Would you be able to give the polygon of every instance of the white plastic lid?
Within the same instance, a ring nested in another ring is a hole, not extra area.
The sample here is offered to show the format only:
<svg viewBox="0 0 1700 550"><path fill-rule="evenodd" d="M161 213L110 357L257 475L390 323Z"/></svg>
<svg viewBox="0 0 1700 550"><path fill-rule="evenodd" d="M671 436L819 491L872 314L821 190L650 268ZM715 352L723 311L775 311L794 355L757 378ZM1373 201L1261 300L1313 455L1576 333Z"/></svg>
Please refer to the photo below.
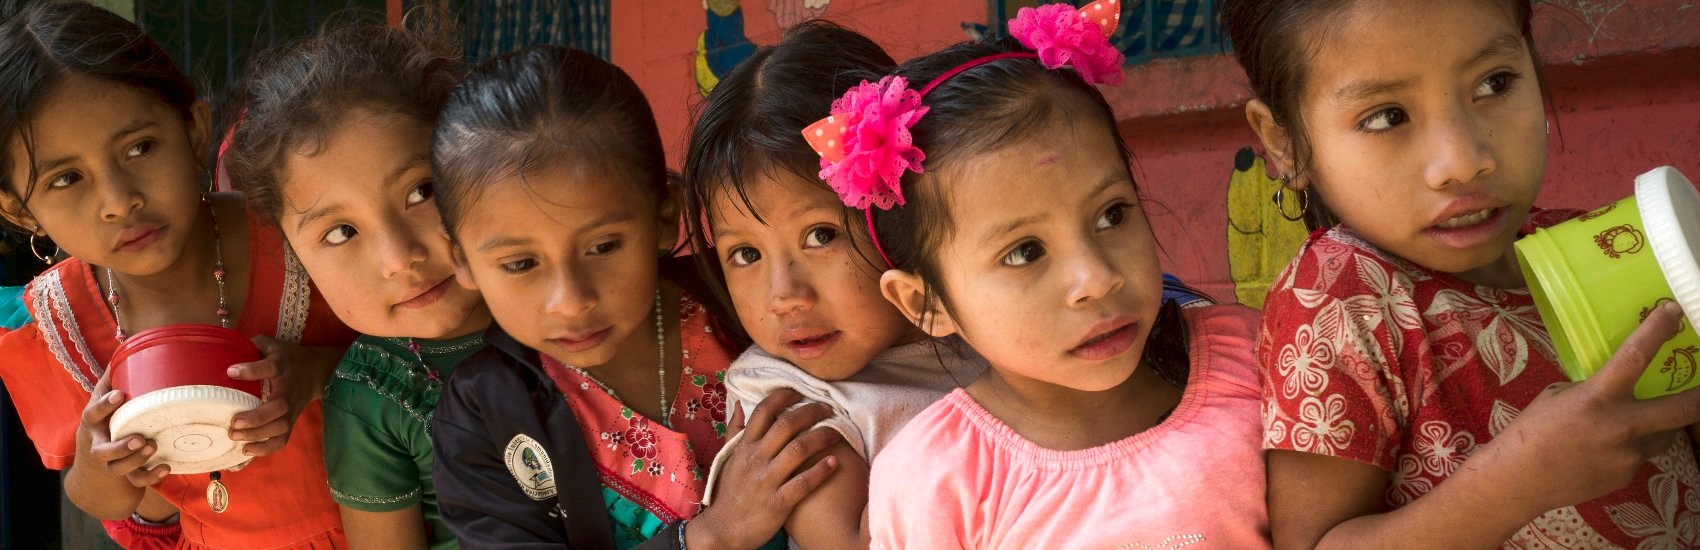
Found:
<svg viewBox="0 0 1700 550"><path fill-rule="evenodd" d="M120 406L110 419L110 430L114 438L136 434L154 441L158 450L144 466L150 468L160 464L170 464L172 474L193 474L223 470L240 465L252 458L242 454L242 444L229 439L228 434L232 415L259 406L259 400L246 392L225 387L206 385L193 385L168 388L146 393Z"/></svg>
<svg viewBox="0 0 1700 550"><path fill-rule="evenodd" d="M1696 258L1700 250L1700 193L1688 179L1673 167L1662 166L1636 177L1636 198L1649 243L1678 304L1683 308L1691 328L1700 332L1700 261Z"/></svg>

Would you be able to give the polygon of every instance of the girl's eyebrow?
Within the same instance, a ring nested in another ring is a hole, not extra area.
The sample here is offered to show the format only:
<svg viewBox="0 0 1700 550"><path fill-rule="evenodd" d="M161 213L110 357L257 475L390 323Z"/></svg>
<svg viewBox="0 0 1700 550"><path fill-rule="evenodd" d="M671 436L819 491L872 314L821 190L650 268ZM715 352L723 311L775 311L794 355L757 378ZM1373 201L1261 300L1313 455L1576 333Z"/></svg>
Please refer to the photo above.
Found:
<svg viewBox="0 0 1700 550"><path fill-rule="evenodd" d="M1335 95L1336 102L1343 104L1355 104L1365 102L1377 96L1401 90L1415 83L1414 77L1394 80L1368 80L1356 81L1339 89Z"/></svg>
<svg viewBox="0 0 1700 550"><path fill-rule="evenodd" d="M1414 77L1394 80L1368 80L1354 82L1338 90L1335 95L1336 102L1348 105L1365 102L1379 95L1398 91L1413 84ZM1511 34L1501 34L1490 41L1474 54L1459 65L1460 68L1467 68L1492 58L1513 56L1525 52L1525 43L1519 36Z"/></svg>
<svg viewBox="0 0 1700 550"><path fill-rule="evenodd" d="M61 157L55 158L39 164L36 169L38 176L45 177L62 166L72 163L76 158L73 154Z"/></svg>
<svg viewBox="0 0 1700 550"><path fill-rule="evenodd" d="M487 240L480 245L478 251L488 251L500 248L525 245L531 243L533 239L524 237L515 237L499 236Z"/></svg>
<svg viewBox="0 0 1700 550"><path fill-rule="evenodd" d="M1521 37L1509 33L1500 35L1489 42L1480 50L1466 61L1459 66L1465 68L1478 64L1485 60L1497 57L1510 57L1520 54L1525 51L1525 42Z"/></svg>
<svg viewBox="0 0 1700 550"><path fill-rule="evenodd" d="M298 221L296 231L303 231L310 223L318 219L345 211L343 206L339 204L324 208L309 209Z"/></svg>
<svg viewBox="0 0 1700 550"><path fill-rule="evenodd" d="M116 143L133 134L159 126L157 121L145 119L137 119L113 134L108 143ZM46 174L72 162L76 159L76 155L67 155L39 163L36 171L41 174Z"/></svg>
<svg viewBox="0 0 1700 550"><path fill-rule="evenodd" d="M980 246L986 246L992 244L1000 238L1025 226L1038 223L1045 218L1047 214L1036 214L1013 219L993 227L981 235Z"/></svg>
<svg viewBox="0 0 1700 550"><path fill-rule="evenodd" d="M979 246L987 246L1007 234L1015 231L1027 225L1038 223L1048 217L1048 212L1014 219L998 225L983 233L979 241ZM1128 180L1119 173L1112 173L1097 184L1091 192L1085 195L1089 201L1093 201L1108 190Z"/></svg>
<svg viewBox="0 0 1700 550"><path fill-rule="evenodd" d="M427 154L416 156L403 162L397 164L383 181L383 186L388 187L398 184L406 173L417 168L424 167L429 169L429 156Z"/></svg>
<svg viewBox="0 0 1700 550"><path fill-rule="evenodd" d="M146 119L139 119L132 122L113 134L109 142L118 142L132 134L136 133L159 126L157 121Z"/></svg>
<svg viewBox="0 0 1700 550"><path fill-rule="evenodd" d="M815 212L825 211L836 213L842 210L842 206L826 204L817 204L813 205L802 206L785 213L784 219L791 220L802 218ZM736 237L744 237L743 232L733 229L721 229L716 232L716 241ZM772 223L764 218L759 220L762 226L773 227ZM750 218L755 219L754 215L749 215Z"/></svg>
<svg viewBox="0 0 1700 550"><path fill-rule="evenodd" d="M399 183L403 175L410 171L423 167L428 168L429 162L428 156L420 156L400 163L386 176L381 185L386 188L391 187ZM310 208L301 212L302 216L297 222L297 231L301 231L313 221L335 214L343 212L345 209L340 203L326 208Z"/></svg>
<svg viewBox="0 0 1700 550"><path fill-rule="evenodd" d="M619 224L636 220L637 216L630 211L617 210L604 213L593 219L579 230L580 232L597 229L604 226Z"/></svg>
<svg viewBox="0 0 1700 550"><path fill-rule="evenodd" d="M828 211L835 213L842 211L843 207L837 204L815 204L791 209L782 219L794 220L805 217L815 212ZM771 227L772 223L766 219L760 219L762 225Z"/></svg>
<svg viewBox="0 0 1700 550"><path fill-rule="evenodd" d="M613 211L604 213L576 230L578 234L605 226L631 222L637 220L638 216L628 211ZM486 240L478 246L477 251L488 251L499 248L526 245L531 244L535 239L528 237L497 236Z"/></svg>

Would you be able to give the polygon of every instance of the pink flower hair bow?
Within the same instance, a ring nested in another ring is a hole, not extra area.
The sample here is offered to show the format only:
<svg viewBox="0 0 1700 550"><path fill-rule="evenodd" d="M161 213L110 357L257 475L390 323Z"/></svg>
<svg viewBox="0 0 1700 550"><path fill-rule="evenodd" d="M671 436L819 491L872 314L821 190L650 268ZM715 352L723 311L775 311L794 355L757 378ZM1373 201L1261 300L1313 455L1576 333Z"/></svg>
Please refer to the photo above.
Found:
<svg viewBox="0 0 1700 550"><path fill-rule="evenodd" d="M1021 8L1008 25L1009 33L1024 46L1034 51L1043 65L1053 70L1066 65L1071 66L1087 83L1117 85L1123 80L1122 64L1125 57L1109 40L1119 24L1120 0L1098 0L1078 10L1064 4L1049 4L1034 8Z"/></svg>
<svg viewBox="0 0 1700 550"><path fill-rule="evenodd" d="M906 78L888 75L876 83L863 82L832 104L830 116L805 128L804 136L813 149L821 155L820 177L829 183L847 206L865 210L875 206L888 210L905 202L901 189L901 177L906 169L920 174L925 154L914 145L910 130L929 109L921 103L921 94L908 88Z"/></svg>
<svg viewBox="0 0 1700 550"><path fill-rule="evenodd" d="M1006 58L1034 58L1050 70L1069 65L1089 84L1119 84L1122 80L1123 54L1108 41L1119 23L1120 0L1098 0L1076 11L1066 4L1050 4L1036 8L1022 8L1009 24L1010 34L1032 52L1008 52L985 56L958 66L937 77L921 91L911 90L903 76L886 76L876 83L863 82L832 104L831 115L803 129L805 139L821 157L819 177L828 182L846 206L863 210L874 246L889 267L893 265L874 232L872 207L888 210L905 203L900 182L905 170L921 173L925 154L914 145L910 130L928 110L921 99L936 86L973 67Z"/></svg>

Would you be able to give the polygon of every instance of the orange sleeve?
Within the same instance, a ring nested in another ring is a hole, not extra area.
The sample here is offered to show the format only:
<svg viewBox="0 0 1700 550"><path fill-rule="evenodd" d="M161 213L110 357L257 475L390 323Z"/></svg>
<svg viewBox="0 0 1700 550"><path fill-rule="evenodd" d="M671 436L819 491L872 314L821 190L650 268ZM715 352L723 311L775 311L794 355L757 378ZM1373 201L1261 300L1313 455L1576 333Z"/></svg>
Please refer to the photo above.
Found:
<svg viewBox="0 0 1700 550"><path fill-rule="evenodd" d="M0 334L0 381L18 412L24 428L47 468L62 470L70 466L75 455L76 435L82 410L89 400L89 393L69 374L58 367L36 327L29 325Z"/></svg>

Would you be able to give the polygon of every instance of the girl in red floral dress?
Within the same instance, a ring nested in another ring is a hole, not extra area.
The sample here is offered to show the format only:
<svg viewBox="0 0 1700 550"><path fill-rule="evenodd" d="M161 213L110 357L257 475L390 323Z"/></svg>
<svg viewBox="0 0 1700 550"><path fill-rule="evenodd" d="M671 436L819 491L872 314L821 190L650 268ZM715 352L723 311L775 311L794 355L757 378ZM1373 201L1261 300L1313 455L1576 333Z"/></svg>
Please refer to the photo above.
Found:
<svg viewBox="0 0 1700 550"><path fill-rule="evenodd" d="M1636 402L1631 388L1661 342L1677 330L1677 307L1658 308L1595 379L1567 384L1511 248L1515 238L1576 214L1532 208L1542 180L1548 139L1528 0L1403 2L1388 0L1322 3L1287 0L1228 0L1222 18L1257 96L1246 112L1285 184L1275 197L1286 213L1301 210L1316 225L1334 225L1313 235L1270 289L1258 349L1263 385L1272 532L1277 548L1690 548L1700 546L1700 474L1684 427L1700 420L1700 392Z"/></svg>

